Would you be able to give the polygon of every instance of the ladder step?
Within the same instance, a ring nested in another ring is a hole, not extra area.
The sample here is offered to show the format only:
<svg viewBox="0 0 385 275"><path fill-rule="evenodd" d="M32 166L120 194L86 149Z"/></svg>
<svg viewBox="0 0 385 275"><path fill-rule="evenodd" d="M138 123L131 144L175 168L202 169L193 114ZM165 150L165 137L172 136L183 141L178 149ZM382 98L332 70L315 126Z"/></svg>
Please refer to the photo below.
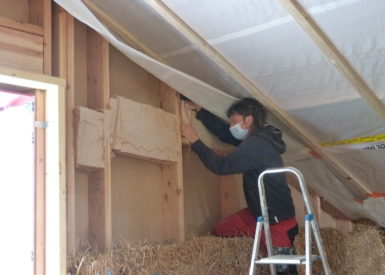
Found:
<svg viewBox="0 0 385 275"><path fill-rule="evenodd" d="M305 264L306 260L306 255L274 255L274 256L263 258L260 259L255 261L256 264L292 264L294 265ZM316 255L312 255L311 257L311 261L319 260L321 256Z"/></svg>

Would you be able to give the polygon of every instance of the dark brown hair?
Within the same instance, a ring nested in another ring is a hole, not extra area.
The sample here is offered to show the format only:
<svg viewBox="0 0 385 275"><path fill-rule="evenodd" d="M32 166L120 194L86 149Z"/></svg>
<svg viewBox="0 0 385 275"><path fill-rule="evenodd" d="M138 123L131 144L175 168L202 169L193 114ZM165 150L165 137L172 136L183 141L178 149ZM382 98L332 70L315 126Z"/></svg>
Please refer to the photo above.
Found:
<svg viewBox="0 0 385 275"><path fill-rule="evenodd" d="M253 123L251 127L251 132L256 132L263 128L265 124L266 120L267 113L265 108L260 102L253 98L244 98L238 101L237 101L231 105L227 111L227 117L230 118L233 114L238 114L245 118L250 115L253 117Z"/></svg>

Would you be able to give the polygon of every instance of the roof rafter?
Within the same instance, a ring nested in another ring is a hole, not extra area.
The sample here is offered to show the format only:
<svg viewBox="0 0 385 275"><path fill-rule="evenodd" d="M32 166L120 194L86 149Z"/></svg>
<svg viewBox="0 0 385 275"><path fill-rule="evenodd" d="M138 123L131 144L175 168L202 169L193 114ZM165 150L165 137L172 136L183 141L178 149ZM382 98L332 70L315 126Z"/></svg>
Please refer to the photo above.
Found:
<svg viewBox="0 0 385 275"><path fill-rule="evenodd" d="M233 65L214 48L179 17L165 4L159 0L144 0L151 7L171 25L179 31L184 36L189 40L201 51L205 54L250 93L260 101L275 115L284 123L293 130L293 132L309 146L320 154L326 162L332 166L344 179L347 182L354 185L362 194L371 192L369 188L353 175L333 156L329 154L317 143L315 138L303 128L283 110L268 96L262 91Z"/></svg>
<svg viewBox="0 0 385 275"><path fill-rule="evenodd" d="M307 12L298 2L297 0L280 0L280 3L293 18L304 30L308 35L329 59L330 61L357 90L361 97L365 100L381 119L385 121L385 106L384 104L349 62L340 52L330 39Z"/></svg>

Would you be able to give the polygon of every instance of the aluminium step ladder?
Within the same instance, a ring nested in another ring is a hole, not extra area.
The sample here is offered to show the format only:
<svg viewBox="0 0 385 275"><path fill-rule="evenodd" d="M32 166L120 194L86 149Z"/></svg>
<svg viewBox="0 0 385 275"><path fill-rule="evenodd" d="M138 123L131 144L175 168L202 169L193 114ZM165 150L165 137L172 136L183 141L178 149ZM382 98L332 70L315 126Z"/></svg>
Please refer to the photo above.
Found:
<svg viewBox="0 0 385 275"><path fill-rule="evenodd" d="M321 259L325 275L329 275L331 274L329 265L326 256L319 229L313 213L314 213L312 205L309 198L309 194L302 174L298 169L291 167L286 168L269 169L260 174L258 180L258 184L260 199L262 216L258 217L257 220L255 236L252 253L249 275L253 275L257 264L270 264L270 271L272 275L276 275L275 266L277 264L300 265L306 265L306 275L312 275L312 265L313 261ZM273 250L268 213L268 209L266 201L265 191L263 179L265 175L269 174L284 173L286 172L291 173L296 176L301 189L307 211L307 215L305 217L305 255L273 255ZM259 250L261 238L262 227L265 233L266 244L268 257L259 259L256 259ZM317 245L318 251L320 255L311 255L311 229L312 229Z"/></svg>

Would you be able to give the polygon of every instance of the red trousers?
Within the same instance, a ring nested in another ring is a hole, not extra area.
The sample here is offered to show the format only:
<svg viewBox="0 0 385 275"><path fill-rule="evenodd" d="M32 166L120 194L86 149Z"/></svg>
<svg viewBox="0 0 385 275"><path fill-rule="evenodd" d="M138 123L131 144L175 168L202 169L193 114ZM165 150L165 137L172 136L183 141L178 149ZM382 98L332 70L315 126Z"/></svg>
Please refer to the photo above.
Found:
<svg viewBox="0 0 385 275"><path fill-rule="evenodd" d="M213 233L218 236L228 237L245 236L254 237L256 228L256 220L253 216L248 208L245 208L226 218L220 221L213 229ZM288 235L288 231L296 226L297 224L294 216L293 218L286 220L281 221L275 224L270 225L270 229L271 233L272 243L274 247L292 247L291 241ZM265 248L265 237L262 231L261 243Z"/></svg>

